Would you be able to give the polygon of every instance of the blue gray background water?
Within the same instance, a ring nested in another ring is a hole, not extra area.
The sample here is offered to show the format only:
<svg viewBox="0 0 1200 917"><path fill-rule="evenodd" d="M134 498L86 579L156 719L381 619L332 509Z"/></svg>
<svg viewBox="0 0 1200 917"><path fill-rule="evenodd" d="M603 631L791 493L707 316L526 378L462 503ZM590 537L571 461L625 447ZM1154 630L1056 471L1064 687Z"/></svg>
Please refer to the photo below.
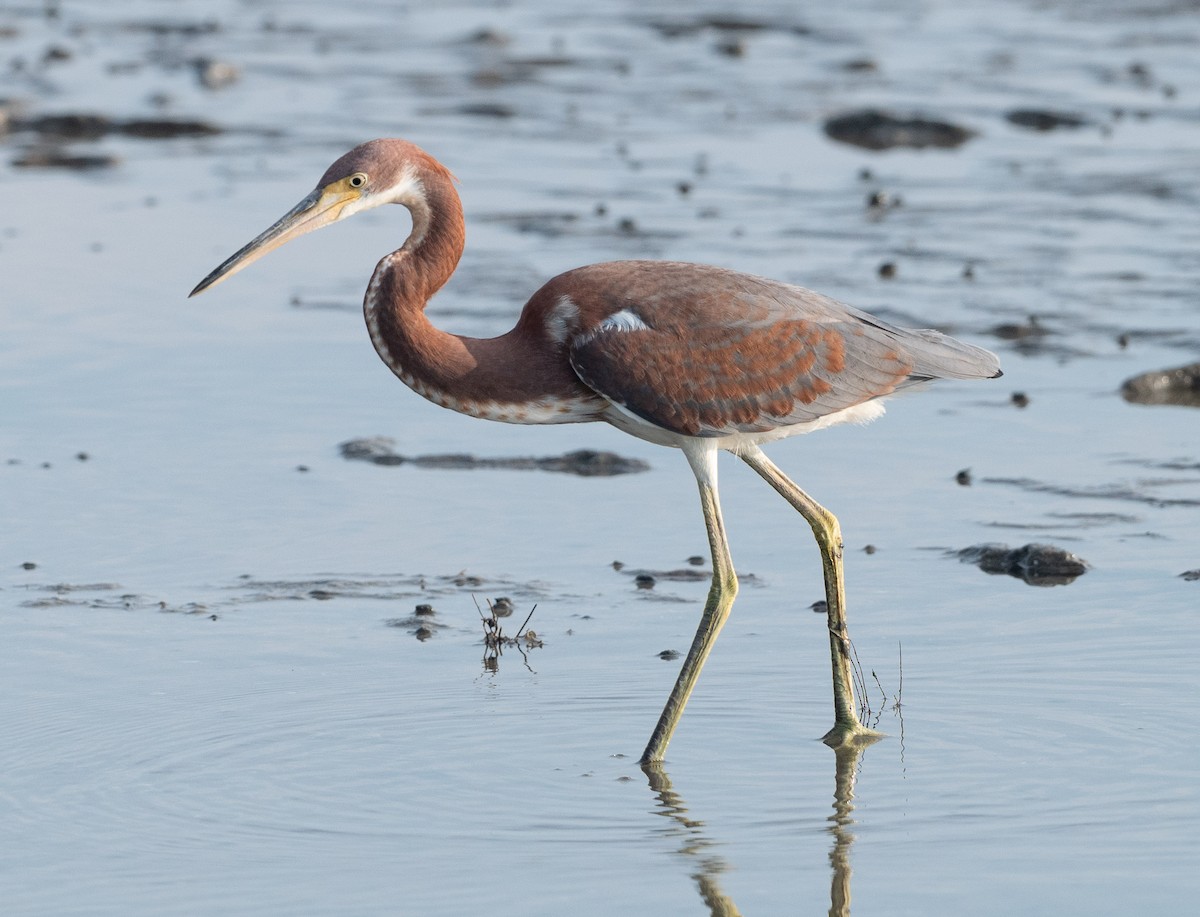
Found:
<svg viewBox="0 0 1200 917"><path fill-rule="evenodd" d="M9 914L402 914L823 913L851 896L857 914L1190 913L1197 894L1199 584L1179 575L1200 567L1200 413L1126 403L1117 393L1123 378L1197 359L1200 177L1200 16L1189 4L953 2L722 6L651 2L601 4L166 2L10 4L0 10L0 84L8 121L65 113L206 121L221 133L157 140L117 133L63 144L26 129L0 135L0 894ZM456 171L468 211L469 252L429 312L442 327L477 336L506 331L527 295L550 275L588 261L647 256L712 262L805 284L900 321L940 327L999 351L1007 374L996 383L946 385L892 403L883 421L776 444L771 455L843 520L852 631L886 738L842 771L819 738L831 719L818 559L804 524L746 469L726 463L721 491L744 588L655 784L634 764L678 667L657 653L687 648L707 585L666 580L639 591L628 571L677 569L706 548L693 483L682 458L601 427L520 428L463 419L414 397L375 359L357 310L370 269L408 230L403 211L376 213L296 243L198 300L184 300L197 279L304 196L331 160L358 141L393 134L417 140ZM343 461L338 442L388 434L402 454L546 455L602 448L650 462L650 471L611 479L500 470L452 471ZM957 150L868 152L826 138L826 117L869 106L945 119L977 132ZM1092 565L1071 585L1041 589L961 563L949 552L987 541L1056 543ZM476 601L509 595L545 645L486 668ZM1019 107L1076 113L1084 126L1036 133L1005 120ZM237 67L238 79L215 89L198 79L201 58ZM16 166L47 154L101 157L93 168ZM416 603L435 606L433 637L414 639ZM1029 324L1040 332L1015 341L997 326ZM877 190L902 205L870 211Z"/></svg>

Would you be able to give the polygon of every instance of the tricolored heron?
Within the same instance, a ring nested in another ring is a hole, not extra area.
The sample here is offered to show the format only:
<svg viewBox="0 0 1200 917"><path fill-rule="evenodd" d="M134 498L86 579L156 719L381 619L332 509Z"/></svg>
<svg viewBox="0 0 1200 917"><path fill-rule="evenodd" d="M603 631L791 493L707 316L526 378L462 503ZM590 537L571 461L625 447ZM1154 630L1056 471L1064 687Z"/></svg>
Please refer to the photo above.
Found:
<svg viewBox="0 0 1200 917"><path fill-rule="evenodd" d="M844 604L841 533L837 519L790 480L759 448L763 443L849 421L865 422L883 414L881 399L909 385L939 379L992 378L1001 374L994 354L933 331L902 329L817 293L785 283L707 265L639 260L593 264L554 277L530 298L511 332L481 340L448 333L433 326L423 310L453 273L464 250L464 216L451 172L431 155L404 139L380 139L358 146L331 164L314 190L277 222L215 269L191 293L196 295L297 236L380 205L398 203L410 210L412 226L404 245L379 261L365 293L364 316L375 349L393 373L417 393L440 405L477 417L514 423L545 424L603 421L649 442L681 449L697 479L713 564L712 582L696 636L642 758L643 763L660 762L706 659L729 613L738 588L717 496L717 454L732 451L762 477L811 525L822 556L832 665L835 723L824 740L835 747L873 736L857 716Z"/></svg>

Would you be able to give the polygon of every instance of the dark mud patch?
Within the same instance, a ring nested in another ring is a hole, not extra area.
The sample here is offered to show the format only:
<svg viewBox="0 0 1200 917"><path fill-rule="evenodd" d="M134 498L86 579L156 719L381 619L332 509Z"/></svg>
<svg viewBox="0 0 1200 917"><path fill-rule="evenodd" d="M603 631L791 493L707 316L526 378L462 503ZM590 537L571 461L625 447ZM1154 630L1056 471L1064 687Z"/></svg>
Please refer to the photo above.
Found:
<svg viewBox="0 0 1200 917"><path fill-rule="evenodd" d="M1007 322L995 325L985 332L1001 340L1010 341L1022 341L1030 339L1038 339L1054 333L1051 329L1047 328L1036 316L1030 316L1026 321L1018 322Z"/></svg>
<svg viewBox="0 0 1200 917"><path fill-rule="evenodd" d="M41 593L38 597L21 602L21 607L42 609L68 607L100 609L118 609L134 611L156 611L170 613L201 615L211 615L210 609L207 604L200 602L171 603L157 598L126 590L121 585L114 583L57 583L23 586L28 591Z"/></svg>
<svg viewBox="0 0 1200 917"><path fill-rule="evenodd" d="M115 167L120 163L119 157L102 154L73 154L57 148L42 148L29 150L10 161L13 168L30 169L62 169L72 171L91 171Z"/></svg>
<svg viewBox="0 0 1200 917"><path fill-rule="evenodd" d="M879 151L897 148L923 149L928 148L952 149L961 146L974 136L975 132L951 123L919 117L898 117L882 110L868 109L832 117L825 122L824 131L833 140L862 148Z"/></svg>
<svg viewBox="0 0 1200 917"><path fill-rule="evenodd" d="M35 596L21 603L22 607L37 608L72 607L138 610L190 614L207 614L258 604L286 601L325 602L338 600L416 603L411 616L386 619L389 627L425 626L433 632L442 627L431 602L439 597L471 597L483 588L511 595L486 604L502 616L505 608L512 609L515 602L537 602L546 598L547 590L538 584L488 578L459 572L439 575L411 574L352 576L322 576L292 579L263 579L245 575L229 586L202 590L208 595L202 600L177 602L132 591L115 582L23 584L19 588Z"/></svg>
<svg viewBox="0 0 1200 917"><path fill-rule="evenodd" d="M980 331L1007 344L1010 350L1024 356L1051 356L1062 360L1093 357L1093 351L1066 343L1065 338L1070 333L1050 324L1042 317L1030 315L1027 319L1002 322ZM1080 327L1077 321L1060 316L1063 320L1062 324L1072 325L1071 331L1090 330Z"/></svg>
<svg viewBox="0 0 1200 917"><path fill-rule="evenodd" d="M1014 109L1006 112L1005 119L1010 123L1019 127L1040 132L1045 132L1061 129L1076 129L1084 127L1092 123L1082 115L1068 112L1059 112L1041 109Z"/></svg>
<svg viewBox="0 0 1200 917"><path fill-rule="evenodd" d="M68 113L24 118L13 116L0 120L0 140L10 137L28 147L10 162L15 169L57 169L86 172L116 167L120 162L120 157L97 151L77 152L69 149L69 144L98 142L112 136L150 140L209 137L221 133L221 129L205 121L157 118L116 119L103 115L87 113Z"/></svg>
<svg viewBox="0 0 1200 917"><path fill-rule="evenodd" d="M954 552L961 561L974 564L987 573L995 575L1008 575L1022 580L1028 584L1038 586L1068 585L1087 571L1089 565L1085 561L1073 553L1052 545L1030 543L1017 548L1011 548L1007 545L991 543L973 546Z"/></svg>
<svg viewBox="0 0 1200 917"><path fill-rule="evenodd" d="M207 137L222 133L221 129L205 121L181 119L116 119L103 115L84 113L69 113L26 118L10 118L6 132L13 134L32 133L47 142L94 141L114 135L142 139L159 140L186 137Z"/></svg>
<svg viewBox="0 0 1200 917"><path fill-rule="evenodd" d="M498 224L507 226L522 234L533 234L547 238L558 238L577 231L580 221L580 214L567 211L542 211L537 212L502 213L486 215L479 218L478 222Z"/></svg>
<svg viewBox="0 0 1200 917"><path fill-rule="evenodd" d="M611 452L592 450L576 450L559 456L482 458L468 454L444 454L417 456L402 456L393 450L394 440L387 437L371 437L343 442L339 447L340 455L349 460L365 461L379 465L401 465L408 464L421 468L448 470L477 470L481 469L534 470L567 473L585 477L618 475L641 472L649 470L649 464L641 460L623 457Z"/></svg>
<svg viewBox="0 0 1200 917"><path fill-rule="evenodd" d="M425 116L434 117L442 116L481 118L499 120L506 120L516 117L518 112L514 107L500 103L463 103L458 105L436 108L427 108L420 113Z"/></svg>
<svg viewBox="0 0 1200 917"><path fill-rule="evenodd" d="M1048 513L1047 517L1055 521L1046 523L1014 523L993 522L988 524L990 528L1020 531L1060 531L1068 529L1078 530L1100 528L1115 525L1134 525L1140 522L1139 517L1130 514L1097 512L1095 513Z"/></svg>
<svg viewBox="0 0 1200 917"><path fill-rule="evenodd" d="M981 479L983 483L1017 487L1026 491L1074 498L1119 500L1140 503L1161 508L1179 506L1200 506L1200 499L1159 497L1145 492L1146 488L1197 484L1197 479L1161 479L1139 482L1140 489L1126 484L1111 484L1091 486L1080 486L1060 485L1028 478L1006 478L991 477Z"/></svg>
<svg viewBox="0 0 1200 917"><path fill-rule="evenodd" d="M805 25L794 23L742 17L730 14L725 15L709 14L685 18L663 19L650 20L647 24L664 38L672 39L690 37L709 32L727 36L749 35L767 31L804 36L812 34L812 30Z"/></svg>
<svg viewBox="0 0 1200 917"><path fill-rule="evenodd" d="M707 562L700 558L700 565L694 564L695 558L688 558L690 567L669 569L632 568L619 561L614 561L611 565L614 570L632 579L634 586L644 598L663 601L691 602L695 599L657 592L656 587L663 583L710 583L712 576L711 571L701 566ZM761 585L759 578L755 574L738 572L738 580L740 585Z"/></svg>
<svg viewBox="0 0 1200 917"><path fill-rule="evenodd" d="M1149 405L1168 405L1200 407L1200 362L1171 369L1144 373L1126 380L1122 383L1120 391L1126 402Z"/></svg>
<svg viewBox="0 0 1200 917"><path fill-rule="evenodd" d="M334 576L291 580L269 580L246 577L228 589L242 594L231 600L235 605L261 602L309 600L324 601L340 599L394 601L454 594L482 588L486 585L504 587L519 595L539 595L539 590L521 584L490 580L463 572L446 575L396 575L353 577Z"/></svg>
<svg viewBox="0 0 1200 917"><path fill-rule="evenodd" d="M1121 463L1147 468L1177 471L1200 471L1200 462L1187 458L1156 460L1141 458L1120 459Z"/></svg>

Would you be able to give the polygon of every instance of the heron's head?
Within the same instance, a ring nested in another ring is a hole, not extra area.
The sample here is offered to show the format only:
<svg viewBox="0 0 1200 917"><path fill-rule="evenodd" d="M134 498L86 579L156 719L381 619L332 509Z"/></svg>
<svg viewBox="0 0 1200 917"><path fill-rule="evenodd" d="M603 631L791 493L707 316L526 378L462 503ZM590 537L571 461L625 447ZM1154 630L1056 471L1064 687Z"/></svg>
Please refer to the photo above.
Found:
<svg viewBox="0 0 1200 917"><path fill-rule="evenodd" d="M362 144L342 156L328 168L315 189L269 228L221 264L199 283L189 295L194 296L240 270L264 255L301 235L383 204L398 203L407 206L414 216L414 236L427 224L429 213L423 178L432 171L448 177L449 173L438 161L410 142L398 139L381 139ZM410 237L410 245L420 240Z"/></svg>

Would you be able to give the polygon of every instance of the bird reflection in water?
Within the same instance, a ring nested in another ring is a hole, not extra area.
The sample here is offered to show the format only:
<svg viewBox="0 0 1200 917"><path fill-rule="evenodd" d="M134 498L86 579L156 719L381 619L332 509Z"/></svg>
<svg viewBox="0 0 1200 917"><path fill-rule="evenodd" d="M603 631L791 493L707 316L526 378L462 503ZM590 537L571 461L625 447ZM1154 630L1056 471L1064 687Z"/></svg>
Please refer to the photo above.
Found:
<svg viewBox="0 0 1200 917"><path fill-rule="evenodd" d="M735 902L720 888L720 876L730 868L715 850L719 843L706 832L704 821L691 816L680 793L675 790L668 774L660 763L643 763L642 768L657 799L656 814L667 817L675 823L669 833L682 839L678 852L691 870L700 896L712 917L741 917ZM831 876L829 917L849 917L851 901L851 850L855 837L853 833L854 789L862 756L872 740L835 747L835 780L833 812L828 818L830 834L833 840L829 853Z"/></svg>

